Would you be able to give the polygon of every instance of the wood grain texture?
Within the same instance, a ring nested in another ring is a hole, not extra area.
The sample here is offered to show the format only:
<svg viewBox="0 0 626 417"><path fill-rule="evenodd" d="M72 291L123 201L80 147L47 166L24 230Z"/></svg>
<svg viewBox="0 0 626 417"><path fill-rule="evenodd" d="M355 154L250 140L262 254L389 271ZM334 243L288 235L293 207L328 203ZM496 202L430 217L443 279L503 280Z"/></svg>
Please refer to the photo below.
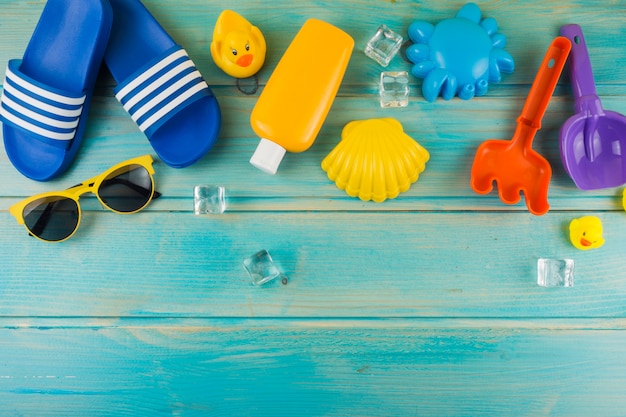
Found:
<svg viewBox="0 0 626 417"><path fill-rule="evenodd" d="M0 371L0 398L8 415L82 415L87 407L89 415L185 415L238 416L261 415L284 416L388 416L441 415L454 416L481 415L620 416L623 412L623 374L626 369L621 350L626 341L624 332L576 328L583 323L561 326L520 323L520 327L511 327L505 322L477 321L450 326L450 322L415 322L408 320L297 320L230 320L174 323L122 322L107 325L87 324L71 327L0 329L2 358L8 362ZM42 352L26 363L18 353L25 350Z"/></svg>
<svg viewBox="0 0 626 417"><path fill-rule="evenodd" d="M479 4L485 17L495 17L516 62L516 71L491 86L485 97L427 103L420 94L421 81L411 77L411 103L404 109L381 109L378 102L378 76L382 68L363 54L365 43L381 22L405 36L410 23L417 19L435 22L454 16L464 1L263 1L147 0L143 2L175 40L185 47L215 93L224 115L216 148L195 165L180 171L155 162L157 189L164 195L139 214L123 217L104 210L92 196L80 198L85 212L79 233L63 244L45 244L30 237L8 212L8 206L34 193L67 188L125 159L152 152L150 145L112 95L114 82L106 70L101 70L81 151L67 174L43 184L19 176L0 146L0 416L452 416L623 416L626 405L626 331L625 213L621 203L623 187L585 192L577 189L560 164L558 129L574 111L569 79L563 75L551 101L533 147L551 162L550 213L536 218L522 204L502 205L496 194L476 195L469 186L469 172L476 148L484 139L509 139L543 54L562 24L579 23L583 29L603 107L626 114L626 1L486 1ZM338 95L314 145L304 154L287 154L276 176L264 175L247 163L259 140L250 128L249 115L271 72L300 26L311 16L339 26L355 38L355 50ZM381 204L351 198L329 181L319 164L339 140L343 126L351 120L392 116L432 154L425 171L407 193ZM209 49L215 19L225 7L238 11L263 31L269 47L266 63L258 76L259 91L247 96L212 62ZM0 6L0 62L21 57L46 1L4 0ZM604 222L606 245L595 251L579 252L568 242L567 225L572 218L594 214ZM253 287L241 265L242 258L268 248L290 282ZM575 285L571 288L541 288L535 284L539 257L575 259ZM206 183L226 186L228 211L220 216L194 217L192 187ZM388 70L411 70L402 53L391 62Z"/></svg>
<svg viewBox="0 0 626 417"><path fill-rule="evenodd" d="M624 317L626 282L623 278L622 239L626 231L623 213L602 213L601 218L607 226L603 250L579 252L567 240L566 226L570 218L584 213L569 213L540 217L519 213L385 213L385 223L380 223L380 213L337 212L231 213L214 218L198 218L190 213L142 213L131 217L87 212L81 229L70 241L56 245L35 241L5 215L0 262L4 267L0 314L7 316L111 316L360 317ZM290 284L258 288L251 286L240 262L260 249L267 248L290 279ZM538 257L575 258L575 287L565 289L547 289L536 286L536 265ZM26 298L37 302L23 303Z"/></svg>

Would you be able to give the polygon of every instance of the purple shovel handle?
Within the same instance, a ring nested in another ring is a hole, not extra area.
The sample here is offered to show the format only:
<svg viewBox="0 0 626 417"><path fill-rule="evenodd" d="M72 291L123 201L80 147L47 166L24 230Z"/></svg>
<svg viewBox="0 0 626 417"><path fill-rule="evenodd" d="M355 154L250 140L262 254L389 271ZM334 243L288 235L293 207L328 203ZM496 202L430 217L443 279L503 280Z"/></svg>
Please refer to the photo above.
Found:
<svg viewBox="0 0 626 417"><path fill-rule="evenodd" d="M572 48L569 58L570 77L575 101L574 106L575 112L579 115L587 117L584 129L583 136L584 145L587 157L592 161L595 160L595 152L593 148L591 139L596 131L599 117L605 114L604 113L601 102L597 94L590 60L584 37L580 26L576 24L571 24L560 27L560 34L570 40L572 44Z"/></svg>
<svg viewBox="0 0 626 417"><path fill-rule="evenodd" d="M570 61L569 67L570 71L570 75L575 101L575 109L576 113L585 113L598 114L597 110L602 110L596 106L599 105L599 99L597 95L592 69L588 52L581 28L578 24L570 24L560 27L560 34L568 38L572 44L571 52L569 57ZM598 103L594 103L597 99Z"/></svg>

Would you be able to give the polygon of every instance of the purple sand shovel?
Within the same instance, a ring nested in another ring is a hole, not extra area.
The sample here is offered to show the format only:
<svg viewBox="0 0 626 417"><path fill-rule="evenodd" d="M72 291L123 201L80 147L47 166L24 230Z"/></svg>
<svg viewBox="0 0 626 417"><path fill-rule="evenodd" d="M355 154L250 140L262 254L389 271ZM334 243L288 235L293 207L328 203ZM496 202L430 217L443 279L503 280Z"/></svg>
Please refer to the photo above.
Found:
<svg viewBox="0 0 626 417"><path fill-rule="evenodd" d="M572 47L569 59L570 76L575 100L574 105L576 114L570 117L560 129L560 148L561 158L565 169L580 190L589 190L616 187L626 183L626 117L620 113L604 110L597 94L588 52L580 26L575 24L562 26L559 33L571 41Z"/></svg>

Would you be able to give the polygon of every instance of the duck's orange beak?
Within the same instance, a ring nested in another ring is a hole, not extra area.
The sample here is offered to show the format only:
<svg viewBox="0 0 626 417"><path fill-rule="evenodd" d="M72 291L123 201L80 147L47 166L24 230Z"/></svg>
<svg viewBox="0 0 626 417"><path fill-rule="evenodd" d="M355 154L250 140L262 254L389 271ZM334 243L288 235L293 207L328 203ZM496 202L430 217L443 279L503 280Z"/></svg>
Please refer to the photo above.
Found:
<svg viewBox="0 0 626 417"><path fill-rule="evenodd" d="M580 242L582 246L587 247L591 246L592 244L592 242L584 238L581 238Z"/></svg>
<svg viewBox="0 0 626 417"><path fill-rule="evenodd" d="M237 59L236 64L242 67L246 67L250 65L253 59L253 54L246 54Z"/></svg>

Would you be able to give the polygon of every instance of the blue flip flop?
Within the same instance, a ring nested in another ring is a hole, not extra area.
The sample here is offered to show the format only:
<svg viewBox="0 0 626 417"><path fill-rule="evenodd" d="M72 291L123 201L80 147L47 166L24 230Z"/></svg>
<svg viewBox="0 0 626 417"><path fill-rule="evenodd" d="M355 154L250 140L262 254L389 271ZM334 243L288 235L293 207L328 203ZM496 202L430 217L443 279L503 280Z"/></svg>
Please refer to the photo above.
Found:
<svg viewBox="0 0 626 417"><path fill-rule="evenodd" d="M221 115L218 102L185 50L171 38L139 0L110 0L115 16L111 34L104 60L112 75L118 83L114 91L116 97L148 138L153 148L163 162L172 167L181 168L192 164L205 155L213 146L217 138L221 123Z"/></svg>
<svg viewBox="0 0 626 417"><path fill-rule="evenodd" d="M48 0L22 59L11 60L7 67L0 108L0 118L3 123L3 134L5 149L10 160L17 170L31 179L42 181L51 179L65 171L73 160L81 144L92 94L112 26L113 14L108 0Z"/></svg>

